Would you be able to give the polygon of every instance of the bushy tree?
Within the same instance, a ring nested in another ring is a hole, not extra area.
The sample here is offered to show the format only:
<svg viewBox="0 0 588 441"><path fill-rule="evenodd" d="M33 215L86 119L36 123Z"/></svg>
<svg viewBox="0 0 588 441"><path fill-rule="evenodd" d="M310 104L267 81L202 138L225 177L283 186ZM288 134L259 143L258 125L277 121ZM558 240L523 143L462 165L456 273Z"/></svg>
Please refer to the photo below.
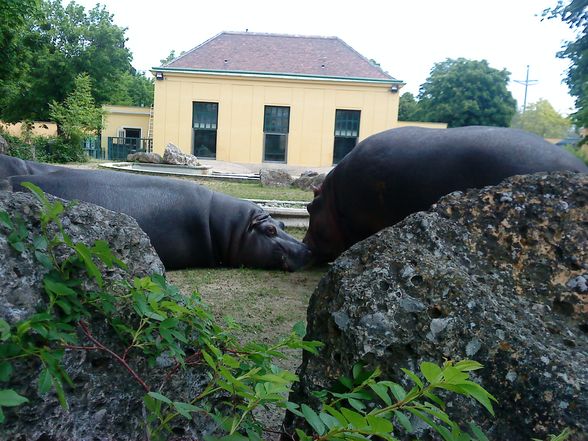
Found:
<svg viewBox="0 0 588 441"><path fill-rule="evenodd" d="M434 65L428 78L425 83L421 85L418 97L422 120L446 122L450 128L470 125L509 126L516 109L516 102L507 88L510 73L506 70L498 70L490 67L486 60L478 61L461 58L445 60Z"/></svg>
<svg viewBox="0 0 588 441"><path fill-rule="evenodd" d="M570 28L577 31L577 36L576 40L565 43L562 51L558 53L558 57L570 59L570 64L565 81L569 88L571 95L575 97L575 105L577 110L572 116L575 123L581 127L588 127L588 0L572 0L566 4L561 0L559 0L556 7L545 11L543 15L551 18L558 17L564 22L568 24Z"/></svg>
<svg viewBox="0 0 588 441"><path fill-rule="evenodd" d="M85 72L93 79L92 95L98 104L113 102L113 98L125 95L122 77L131 71L131 53L126 46L125 29L114 24L112 15L102 6L98 5L87 12L83 6L72 3L64 7L59 0L45 0L41 2L40 12L34 14L26 12L23 16L26 23L12 40L12 44L18 53L17 62L18 68L13 69L12 74L0 80L0 118L9 121L28 119L46 120L49 116L49 103L53 101L61 102L73 88L76 76Z"/></svg>
<svg viewBox="0 0 588 441"><path fill-rule="evenodd" d="M399 102L398 121L417 121L420 119L419 114L419 110L418 103L414 95L410 92L406 92L400 96Z"/></svg>
<svg viewBox="0 0 588 441"><path fill-rule="evenodd" d="M92 94L92 81L88 74L80 74L75 79L74 89L61 104L54 101L50 104L50 115L53 120L57 122L59 130L63 135L68 144L81 147L81 143L84 138L90 135L95 134L101 129L103 113L101 108L96 107Z"/></svg>
<svg viewBox="0 0 588 441"><path fill-rule="evenodd" d="M513 119L512 127L520 128L537 134L543 137L550 138L564 138L571 131L571 121L557 112L547 100L541 99L535 103L532 103L527 106L525 113L517 112Z"/></svg>

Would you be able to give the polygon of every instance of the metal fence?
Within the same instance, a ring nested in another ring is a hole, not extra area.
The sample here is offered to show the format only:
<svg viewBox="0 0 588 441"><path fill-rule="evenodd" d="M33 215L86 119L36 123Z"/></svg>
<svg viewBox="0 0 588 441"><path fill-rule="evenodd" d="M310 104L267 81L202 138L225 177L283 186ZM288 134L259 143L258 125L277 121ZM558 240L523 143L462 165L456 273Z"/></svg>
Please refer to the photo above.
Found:
<svg viewBox="0 0 588 441"><path fill-rule="evenodd" d="M105 152L101 148L101 139L99 135L94 137L90 137L83 140L82 145L83 148L88 157L95 159L105 159Z"/></svg>
<svg viewBox="0 0 588 441"><path fill-rule="evenodd" d="M114 137L108 137L108 160L121 161L126 161L129 154L139 152L152 152L152 138L136 138Z"/></svg>

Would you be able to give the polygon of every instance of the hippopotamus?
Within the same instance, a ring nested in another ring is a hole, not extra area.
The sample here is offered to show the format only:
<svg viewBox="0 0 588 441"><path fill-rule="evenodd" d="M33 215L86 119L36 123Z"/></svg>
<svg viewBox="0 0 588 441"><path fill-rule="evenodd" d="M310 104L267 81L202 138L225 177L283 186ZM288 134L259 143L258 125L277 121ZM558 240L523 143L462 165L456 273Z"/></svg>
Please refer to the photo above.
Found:
<svg viewBox="0 0 588 441"><path fill-rule="evenodd" d="M172 270L196 267L239 266L268 269L296 270L307 264L310 258L308 247L284 232L282 223L275 220L256 204L216 192L192 182L170 178L134 175L121 172L74 169L61 167L48 173L8 177L8 187L14 191L23 191L22 182L31 182L47 193L68 200L79 200L95 204L114 211L124 213L134 218L147 235L167 270Z"/></svg>
<svg viewBox="0 0 588 441"><path fill-rule="evenodd" d="M586 173L588 169L578 158L538 136L521 130L495 127L472 126L463 128L436 129L405 127L388 130L369 137L361 142L327 175L320 188L315 189L315 197L307 207L310 216L309 227L303 240L309 247L316 263L331 261L349 247L388 226L394 225L412 213L426 210L441 197L454 191L497 184L509 176L546 171L568 170Z"/></svg>
<svg viewBox="0 0 588 441"><path fill-rule="evenodd" d="M30 161L2 154L0 154L0 179L4 179L11 176L20 175L32 175L45 173L63 168L58 166Z"/></svg>

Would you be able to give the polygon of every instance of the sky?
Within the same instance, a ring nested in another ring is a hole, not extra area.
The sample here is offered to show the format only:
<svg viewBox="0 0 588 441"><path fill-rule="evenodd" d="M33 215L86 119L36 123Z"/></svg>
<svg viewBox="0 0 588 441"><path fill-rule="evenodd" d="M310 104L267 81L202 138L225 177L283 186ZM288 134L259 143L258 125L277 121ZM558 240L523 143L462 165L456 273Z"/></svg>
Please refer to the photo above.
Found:
<svg viewBox="0 0 588 441"><path fill-rule="evenodd" d="M178 54L194 47L223 31L243 31L300 35L337 36L367 58L376 60L386 72L407 84L400 91L418 94L419 87L427 79L434 63L461 57L474 60L487 60L490 66L499 70L506 69L511 73L509 88L521 109L524 100L525 86L512 80L524 81L529 65L529 80L536 80L527 88L527 104L546 98L561 114L573 112L574 101L563 81L569 62L555 57L564 42L575 39L574 33L558 19L541 20L541 13L546 8L555 6L556 0L364 0L352 2L347 0L210 0L205 2L196 0L101 0L118 25L127 28L128 46L133 54L133 67L144 72L158 65L173 49ZM98 0L75 0L79 4L91 9Z"/></svg>

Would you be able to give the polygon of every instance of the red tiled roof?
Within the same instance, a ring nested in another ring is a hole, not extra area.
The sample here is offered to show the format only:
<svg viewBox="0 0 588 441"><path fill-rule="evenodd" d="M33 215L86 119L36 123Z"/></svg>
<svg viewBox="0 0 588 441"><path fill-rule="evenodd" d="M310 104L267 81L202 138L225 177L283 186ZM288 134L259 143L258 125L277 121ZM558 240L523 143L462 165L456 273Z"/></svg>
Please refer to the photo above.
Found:
<svg viewBox="0 0 588 441"><path fill-rule="evenodd" d="M345 78L359 78L398 81L336 37L299 36L242 32L222 32L172 61L166 68L180 68L200 70L252 72L261 73L293 74Z"/></svg>

